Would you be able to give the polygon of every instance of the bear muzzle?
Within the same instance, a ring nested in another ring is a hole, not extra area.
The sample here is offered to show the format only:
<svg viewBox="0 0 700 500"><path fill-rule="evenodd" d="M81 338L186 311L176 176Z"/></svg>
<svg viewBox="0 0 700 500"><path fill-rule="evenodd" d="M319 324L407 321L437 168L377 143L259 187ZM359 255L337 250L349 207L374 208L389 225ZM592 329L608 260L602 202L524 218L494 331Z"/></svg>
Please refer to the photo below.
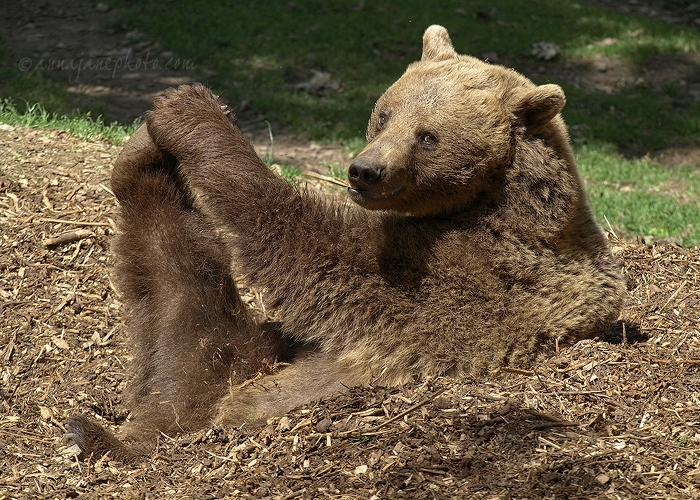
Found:
<svg viewBox="0 0 700 500"><path fill-rule="evenodd" d="M402 176L388 175L387 168L359 155L348 168L348 178L350 185L347 191L354 202L366 208L375 209L391 208L389 199L399 192L403 187Z"/></svg>

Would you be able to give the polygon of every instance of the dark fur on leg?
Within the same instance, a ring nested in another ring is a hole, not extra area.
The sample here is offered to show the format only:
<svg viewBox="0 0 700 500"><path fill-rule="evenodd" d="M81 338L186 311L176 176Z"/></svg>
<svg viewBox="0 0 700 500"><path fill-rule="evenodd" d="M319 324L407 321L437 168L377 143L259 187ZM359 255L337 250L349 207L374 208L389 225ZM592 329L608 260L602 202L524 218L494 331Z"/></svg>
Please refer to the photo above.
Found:
<svg viewBox="0 0 700 500"><path fill-rule="evenodd" d="M191 195L179 180L173 159L161 153L150 140L144 126L134 134L115 164L112 185L121 206L120 231L113 246L116 259L114 276L129 317L128 328L134 361L127 397L134 418L123 428L125 438L148 442L154 439L158 430L167 433L199 428L212 420L217 403L231 384L236 384L256 374L263 363L274 363L281 348L280 338L261 328L241 301L231 274L231 255L204 216L193 208ZM110 433L84 417L75 417L70 421L72 440L86 453L99 454L111 449L114 456L129 458L141 454L121 443Z"/></svg>
<svg viewBox="0 0 700 500"><path fill-rule="evenodd" d="M148 449L138 445L128 445L120 441L113 433L91 420L80 414L69 418L65 425L66 431L63 440L65 446L78 445L81 450L80 458L87 458L91 455L98 458L109 452L113 459L125 461L130 461L146 454Z"/></svg>

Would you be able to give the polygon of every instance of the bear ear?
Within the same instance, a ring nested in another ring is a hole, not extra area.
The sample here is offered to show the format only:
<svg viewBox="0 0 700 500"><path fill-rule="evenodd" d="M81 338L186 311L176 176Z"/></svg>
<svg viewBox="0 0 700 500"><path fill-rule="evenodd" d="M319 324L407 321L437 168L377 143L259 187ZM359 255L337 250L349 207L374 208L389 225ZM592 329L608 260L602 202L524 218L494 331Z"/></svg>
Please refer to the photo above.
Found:
<svg viewBox="0 0 700 500"><path fill-rule="evenodd" d="M538 86L522 95L516 104L513 111L517 119L518 123L524 126L531 132L536 132L552 120L564 107L566 100L563 90L558 85L550 84L546 84Z"/></svg>
<svg viewBox="0 0 700 500"><path fill-rule="evenodd" d="M444 27L437 25L432 25L426 29L423 38L423 48L421 61L438 61L457 57L457 53L454 49L447 31Z"/></svg>

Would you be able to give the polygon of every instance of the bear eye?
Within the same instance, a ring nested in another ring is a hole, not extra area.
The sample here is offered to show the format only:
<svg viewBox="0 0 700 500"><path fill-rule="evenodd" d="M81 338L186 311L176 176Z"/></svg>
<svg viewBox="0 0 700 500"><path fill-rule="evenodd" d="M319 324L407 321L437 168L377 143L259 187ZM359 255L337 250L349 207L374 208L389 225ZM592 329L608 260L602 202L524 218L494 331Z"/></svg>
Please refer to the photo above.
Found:
<svg viewBox="0 0 700 500"><path fill-rule="evenodd" d="M422 145L428 147L433 146L437 143L437 139L436 138L433 134L429 133L424 133L420 135L419 140L421 144Z"/></svg>
<svg viewBox="0 0 700 500"><path fill-rule="evenodd" d="M377 122L378 127L381 128L385 125L388 119L387 114L383 112L381 112L378 117Z"/></svg>

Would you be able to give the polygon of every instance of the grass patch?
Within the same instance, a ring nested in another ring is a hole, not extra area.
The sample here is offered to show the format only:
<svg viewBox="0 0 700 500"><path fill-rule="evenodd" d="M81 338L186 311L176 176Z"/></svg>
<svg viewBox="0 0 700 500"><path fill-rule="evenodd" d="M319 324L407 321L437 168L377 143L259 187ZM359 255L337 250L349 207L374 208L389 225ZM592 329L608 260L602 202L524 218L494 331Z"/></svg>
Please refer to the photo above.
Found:
<svg viewBox="0 0 700 500"><path fill-rule="evenodd" d="M680 93L676 87L667 84L663 90L654 89L649 85L643 85L627 87L613 93L590 93L569 85L564 85L567 96L567 103L562 114L569 126L585 125L587 138L595 142L603 141L614 144L620 152L628 156L644 156L647 152L658 151L673 145L687 145L696 142L700 136L700 101L695 101L689 93Z"/></svg>
<svg viewBox="0 0 700 500"><path fill-rule="evenodd" d="M0 38L0 123L41 128L64 130L85 140L100 139L108 140L116 144L122 144L127 136L132 134L137 124L123 125L117 123L105 124L100 115L100 107L88 106L89 111L81 110L82 99L71 95L64 86L52 80L39 72L21 70L14 60L8 56L4 41Z"/></svg>
<svg viewBox="0 0 700 500"><path fill-rule="evenodd" d="M346 173L345 169L340 166L337 162L331 163L324 160L322 162L322 167L325 167L328 171L328 175L335 178L346 179Z"/></svg>
<svg viewBox="0 0 700 500"><path fill-rule="evenodd" d="M610 15L610 12L594 9L581 9L581 15L573 27L574 31L572 38L561 42L566 55L572 58L599 54L611 57L618 57L640 65L652 56L663 53L685 53L700 50L700 38L695 30L689 28L683 29L645 17L628 15Z"/></svg>
<svg viewBox="0 0 700 500"><path fill-rule="evenodd" d="M410 0L399 5L384 1L375 2L302 0L290 3L213 1L176 2L111 0L111 4L124 9L124 19L179 54L215 71L217 75L211 82L231 104L245 102L268 119L293 125L296 132L304 133L316 140L352 140L363 135L367 118L375 100L403 71L408 63L420 57L422 32L428 24L439 23L448 27L457 51L476 55L496 51L502 59L513 61L529 56L532 44L541 41L557 42L566 58L590 57L598 53L621 58L636 65L642 64L652 56L668 52L681 53L700 50L700 33L639 16L623 15L574 1L537 0L451 1L439 2L426 9L424 2ZM312 69L328 72L344 86L342 92L323 96L309 95L296 89L295 85L310 78ZM588 110L592 121L605 121L608 115L610 96L601 92L574 96ZM647 112L643 106L634 107L624 114L647 129L657 125L655 110L669 100L659 99L660 104ZM608 140L618 145L629 139L627 135L616 136L617 130L609 129ZM642 88L644 104L665 92ZM663 134L651 147L656 147L668 137Z"/></svg>
<svg viewBox="0 0 700 500"><path fill-rule="evenodd" d="M65 86L52 80L41 72L32 70L24 71L20 69L20 61L8 54L5 42L0 37L0 100L11 100L18 113L23 114L27 112L28 108L38 104L49 113L76 117L89 111L92 116L99 116L103 114L104 109L87 97L69 93Z"/></svg>
<svg viewBox="0 0 700 500"><path fill-rule="evenodd" d="M301 174L297 167L292 165L282 164L279 167L279 175L292 185L298 185L301 181Z"/></svg>
<svg viewBox="0 0 700 500"><path fill-rule="evenodd" d="M68 116L50 112L38 103L30 105L26 103L19 110L11 99L2 99L0 103L0 123L38 128L45 128L65 131L82 139L87 140L99 139L106 140L118 145L123 144L126 138L135 131L137 124L126 126L117 123L105 124L101 118L92 118L90 113Z"/></svg>
<svg viewBox="0 0 700 500"><path fill-rule="evenodd" d="M577 148L577 160L580 171L585 180L590 202L599 221L607 219L619 236L642 236L648 241L659 239L670 239L684 246L697 246L700 242L700 220L698 208L700 204L700 170L691 167L671 169L657 165L645 159L625 159L620 157L610 144L598 143Z"/></svg>

